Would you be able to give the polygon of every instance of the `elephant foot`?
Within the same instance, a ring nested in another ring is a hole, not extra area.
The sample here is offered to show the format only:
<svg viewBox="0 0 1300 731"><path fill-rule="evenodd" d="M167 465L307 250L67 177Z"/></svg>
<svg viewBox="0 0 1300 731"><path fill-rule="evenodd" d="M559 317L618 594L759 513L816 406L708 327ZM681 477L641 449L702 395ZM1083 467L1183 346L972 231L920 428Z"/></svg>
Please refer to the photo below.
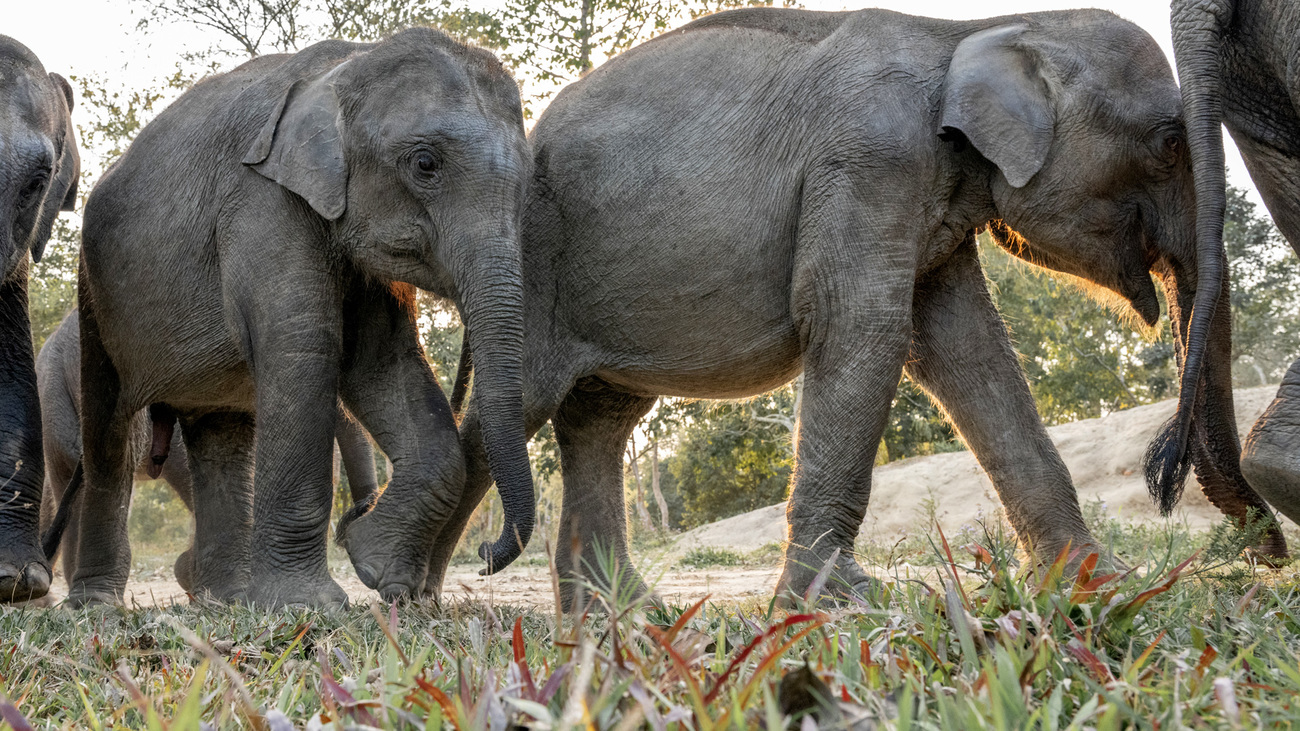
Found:
<svg viewBox="0 0 1300 731"><path fill-rule="evenodd" d="M815 604L827 601L836 604L846 603L851 596L870 600L880 595L883 585L880 581L868 575L850 555L841 552L815 597L807 596L815 580L830 559L830 556L820 556L810 551L803 550L799 551L788 550L782 572L777 584L775 594L777 607L787 611L797 608L801 603L810 599Z"/></svg>
<svg viewBox="0 0 1300 731"><path fill-rule="evenodd" d="M566 613L578 610L597 613L602 613L608 608L625 607L635 603L646 603L662 605L662 601L649 587L635 570L629 567L621 572L617 583L604 576L592 579L579 576L566 572L561 572L560 589L561 610ZM599 595L600 600L594 601L592 586Z"/></svg>
<svg viewBox="0 0 1300 731"><path fill-rule="evenodd" d="M1033 545L1022 542L1021 546L1032 564L1036 580L1041 581L1045 579L1049 570L1064 550L1067 558L1062 571L1062 576L1069 577L1077 576L1080 568L1089 556L1097 555L1097 561L1091 572L1094 576L1113 573L1126 573L1131 569L1109 550L1099 544L1089 535L1083 535L1046 541Z"/></svg>
<svg viewBox="0 0 1300 731"><path fill-rule="evenodd" d="M263 608L302 607L313 609L338 609L348 606L348 595L331 577L271 572L258 575L255 571L255 578L246 594L241 592L233 599L244 600Z"/></svg>
<svg viewBox="0 0 1300 731"><path fill-rule="evenodd" d="M336 539L347 551L359 579L368 587L377 591L386 602L418 598L424 594L427 571L427 546L405 544L395 538L372 510L354 521Z"/></svg>
<svg viewBox="0 0 1300 731"><path fill-rule="evenodd" d="M75 586L70 590L69 594L64 601L63 606L72 609L78 609L96 606L119 606L123 604L122 592L104 589L94 589L82 586Z"/></svg>
<svg viewBox="0 0 1300 731"><path fill-rule="evenodd" d="M174 574L178 583L187 594L194 594L194 579L195 571L193 553L193 549L191 548L181 553L176 560L174 566Z"/></svg>
<svg viewBox="0 0 1300 731"><path fill-rule="evenodd" d="M1281 568L1291 563L1288 547L1279 523L1274 521L1263 535L1263 539L1259 544L1246 548L1247 559L1271 568Z"/></svg>
<svg viewBox="0 0 1300 731"><path fill-rule="evenodd" d="M21 552L0 551L0 603L22 602L41 598L48 593L52 579L52 572L37 548Z"/></svg>

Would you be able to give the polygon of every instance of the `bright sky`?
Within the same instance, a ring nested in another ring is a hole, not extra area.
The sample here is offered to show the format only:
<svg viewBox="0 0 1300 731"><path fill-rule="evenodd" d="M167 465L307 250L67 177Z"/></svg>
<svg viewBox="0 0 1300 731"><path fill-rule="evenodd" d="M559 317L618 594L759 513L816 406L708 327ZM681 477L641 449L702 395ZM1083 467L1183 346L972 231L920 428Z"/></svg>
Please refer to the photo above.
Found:
<svg viewBox="0 0 1300 731"><path fill-rule="evenodd" d="M155 27L146 33L136 29L140 16L139 5L128 0L0 0L4 19L0 32L17 38L40 57L47 70L70 75L94 73L131 87L141 87L171 73L181 53L208 48L218 37L188 26ZM961 19L984 17L1021 12L1088 6L1111 10L1144 28L1164 48L1173 65L1167 2L1160 0L952 0L881 0L847 3L843 0L803 0L804 6L817 11L883 7L913 14ZM1230 183L1254 190L1236 149L1228 138L1227 147ZM1256 203L1262 206L1256 194L1252 196Z"/></svg>

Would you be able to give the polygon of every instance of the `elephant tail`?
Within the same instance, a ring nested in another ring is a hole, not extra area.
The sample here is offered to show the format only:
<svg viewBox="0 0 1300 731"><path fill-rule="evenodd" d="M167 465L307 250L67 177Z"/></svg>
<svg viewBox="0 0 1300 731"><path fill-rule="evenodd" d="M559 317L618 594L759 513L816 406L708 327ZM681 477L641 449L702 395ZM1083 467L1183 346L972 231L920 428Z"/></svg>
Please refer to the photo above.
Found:
<svg viewBox="0 0 1300 731"><path fill-rule="evenodd" d="M450 405L454 417L459 418L462 414L465 401L469 388L472 372L472 356L470 344L468 326L463 332L461 353L450 398Z"/></svg>
<svg viewBox="0 0 1300 731"><path fill-rule="evenodd" d="M79 458L72 476L64 492L53 520L42 537L42 550L47 560L53 561L59 549L62 538L70 518L71 512L84 481L83 460Z"/></svg>

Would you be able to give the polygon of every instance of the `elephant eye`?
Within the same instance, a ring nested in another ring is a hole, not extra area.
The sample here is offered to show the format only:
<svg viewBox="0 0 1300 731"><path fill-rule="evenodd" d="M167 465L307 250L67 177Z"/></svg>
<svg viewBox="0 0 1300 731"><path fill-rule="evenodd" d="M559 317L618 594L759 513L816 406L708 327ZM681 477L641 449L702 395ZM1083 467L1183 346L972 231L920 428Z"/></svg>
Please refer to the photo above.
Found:
<svg viewBox="0 0 1300 731"><path fill-rule="evenodd" d="M1184 141L1181 135L1175 133L1166 135L1163 140L1162 146L1164 155L1168 158L1173 158L1180 154L1184 145Z"/></svg>
<svg viewBox="0 0 1300 731"><path fill-rule="evenodd" d="M434 154L428 151L420 151L415 156L413 160L415 166L421 173L428 174L436 172L439 166L438 161Z"/></svg>
<svg viewBox="0 0 1300 731"><path fill-rule="evenodd" d="M20 207L27 207L34 203L44 188L48 179L48 173L42 171L33 176L19 192L18 203Z"/></svg>

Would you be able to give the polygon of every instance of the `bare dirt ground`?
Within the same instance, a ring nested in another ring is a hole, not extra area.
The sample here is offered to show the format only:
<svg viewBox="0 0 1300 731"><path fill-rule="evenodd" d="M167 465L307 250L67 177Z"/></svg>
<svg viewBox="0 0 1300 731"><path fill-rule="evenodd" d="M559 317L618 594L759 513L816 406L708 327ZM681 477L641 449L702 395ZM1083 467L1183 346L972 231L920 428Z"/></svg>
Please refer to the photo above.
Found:
<svg viewBox="0 0 1300 731"><path fill-rule="evenodd" d="M779 572L779 566L763 567L723 567L701 570L676 569L659 574L652 569L646 572L647 579L654 583L660 597L673 604L692 603L708 595L712 601L744 602L749 601L766 603L774 589ZM544 566L518 566L491 577L479 577L476 566L453 566L444 588L444 598L448 600L468 599L498 605L532 606L550 610L555 604L551 575ZM168 566L159 569L134 571L126 589L125 604L129 607L156 607L188 603L188 597L176 582ZM377 593L365 587L350 569L341 568L334 571L334 577L347 592L354 603L367 604L378 597ZM61 576L57 576L51 594L56 603L66 596L66 585Z"/></svg>
<svg viewBox="0 0 1300 731"><path fill-rule="evenodd" d="M861 534L868 540L891 543L908 534L931 530L931 513L949 535L997 513L998 502L991 484L969 451L904 460L875 470L871 504ZM1173 412L1172 400L1048 429L1070 470L1083 503L1102 501L1107 514L1124 520L1143 521L1162 520L1148 499L1140 468L1143 449L1157 429ZM779 566L717 567L693 571L674 566L677 558L692 548L712 547L747 553L785 539L785 502L709 524L682 534L672 547L637 557L637 566L665 600L675 603L692 602L710 594L713 600L767 602L779 575ZM551 578L546 566L516 564L492 578L477 575L478 565L454 565L444 587L444 597L548 608L555 606ZM126 606L163 606L188 600L174 579L169 558L143 558L134 568L126 593ZM1190 484L1177 513L1168 520L1182 521L1194 528L1206 528L1222 521L1221 514ZM1276 386L1237 390L1235 395L1239 428L1243 437L1274 396ZM354 602L367 603L378 596L358 580L344 557L332 562L333 574ZM56 575L53 597L59 601L66 592L66 583Z"/></svg>

